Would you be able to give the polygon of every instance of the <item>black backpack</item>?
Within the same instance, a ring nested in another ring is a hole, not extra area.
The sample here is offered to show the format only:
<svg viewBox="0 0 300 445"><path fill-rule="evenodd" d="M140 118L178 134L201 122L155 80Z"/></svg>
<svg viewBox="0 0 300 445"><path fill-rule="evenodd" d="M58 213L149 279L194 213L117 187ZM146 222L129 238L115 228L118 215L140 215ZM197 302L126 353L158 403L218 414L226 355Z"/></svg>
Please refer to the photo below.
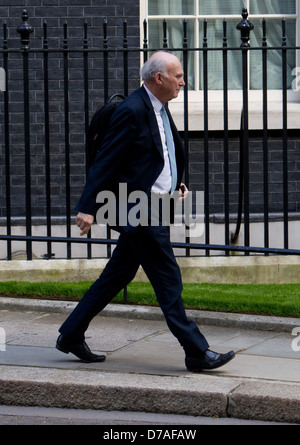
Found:
<svg viewBox="0 0 300 445"><path fill-rule="evenodd" d="M88 168L90 168L96 156L100 149L111 118L117 106L119 105L120 101L114 101L115 97L116 98L126 99L124 95L117 93L115 93L108 98L105 104L96 111L92 117L87 133L87 162Z"/></svg>

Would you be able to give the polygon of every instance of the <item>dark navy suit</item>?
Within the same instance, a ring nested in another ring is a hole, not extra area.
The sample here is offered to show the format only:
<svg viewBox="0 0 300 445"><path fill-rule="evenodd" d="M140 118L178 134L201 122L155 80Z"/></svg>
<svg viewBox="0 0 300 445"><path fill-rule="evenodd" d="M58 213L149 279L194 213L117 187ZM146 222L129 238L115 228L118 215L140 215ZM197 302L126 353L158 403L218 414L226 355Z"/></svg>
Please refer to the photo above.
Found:
<svg viewBox="0 0 300 445"><path fill-rule="evenodd" d="M132 226L128 225L113 227L120 232L119 240L111 258L100 276L90 288L61 327L60 331L67 339L82 340L92 318L108 304L134 277L141 264L153 287L169 328L179 341L188 356L197 356L208 348L208 344L195 323L187 319L181 297L182 287L181 274L171 247L168 227L163 225L153 226ZM110 190L118 196L119 183L127 183L128 194L138 189L150 196L151 188L163 169L164 162L162 144L155 114L149 97L145 89L141 87L124 100L117 108L113 116L101 150L98 154L89 172L84 190L76 209L81 212L96 215L99 206L96 202L96 197L99 191ZM169 116L174 140L179 184L183 175L184 165L184 149L177 130L170 115Z"/></svg>

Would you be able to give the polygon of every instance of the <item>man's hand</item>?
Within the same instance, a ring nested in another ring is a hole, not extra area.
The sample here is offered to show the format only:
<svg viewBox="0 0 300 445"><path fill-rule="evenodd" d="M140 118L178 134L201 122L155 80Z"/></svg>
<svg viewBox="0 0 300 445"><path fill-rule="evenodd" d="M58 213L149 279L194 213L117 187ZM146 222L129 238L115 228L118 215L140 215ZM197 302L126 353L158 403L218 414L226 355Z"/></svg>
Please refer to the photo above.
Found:
<svg viewBox="0 0 300 445"><path fill-rule="evenodd" d="M86 214L79 212L76 217L76 219L75 221L77 226L81 229L81 233L80 234L81 236L86 235L89 231L94 221L94 216L92 215Z"/></svg>
<svg viewBox="0 0 300 445"><path fill-rule="evenodd" d="M185 184L181 183L179 189L179 201L183 200L184 199L185 199L189 192L189 191L186 186Z"/></svg>

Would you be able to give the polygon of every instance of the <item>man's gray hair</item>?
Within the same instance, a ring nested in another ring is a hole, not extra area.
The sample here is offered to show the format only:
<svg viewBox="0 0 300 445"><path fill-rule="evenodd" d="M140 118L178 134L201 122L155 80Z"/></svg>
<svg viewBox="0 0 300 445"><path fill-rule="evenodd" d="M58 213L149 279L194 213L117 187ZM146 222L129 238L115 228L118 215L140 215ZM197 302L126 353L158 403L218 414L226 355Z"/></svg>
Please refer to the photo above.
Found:
<svg viewBox="0 0 300 445"><path fill-rule="evenodd" d="M167 76L166 60L162 58L157 57L153 57L146 61L141 70L140 74L143 81L152 81L157 73L160 72L163 76Z"/></svg>

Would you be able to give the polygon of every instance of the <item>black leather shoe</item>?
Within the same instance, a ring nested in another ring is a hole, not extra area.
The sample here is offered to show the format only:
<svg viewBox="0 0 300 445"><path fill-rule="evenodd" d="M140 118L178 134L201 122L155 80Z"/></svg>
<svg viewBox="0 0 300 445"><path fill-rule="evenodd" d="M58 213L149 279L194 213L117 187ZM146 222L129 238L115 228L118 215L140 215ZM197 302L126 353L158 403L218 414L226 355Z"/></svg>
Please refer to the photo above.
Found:
<svg viewBox="0 0 300 445"><path fill-rule="evenodd" d="M103 362L106 358L106 354L97 355L92 353L85 341L78 343L72 343L65 340L61 334L57 340L56 347L58 350L67 354L70 352L76 356L82 361L86 363L99 362Z"/></svg>
<svg viewBox="0 0 300 445"><path fill-rule="evenodd" d="M202 370L215 369L220 367L224 365L234 358L236 354L232 351L224 354L214 352L208 349L203 354L203 356L199 357L186 357L185 362L187 369L192 372L199 372Z"/></svg>

